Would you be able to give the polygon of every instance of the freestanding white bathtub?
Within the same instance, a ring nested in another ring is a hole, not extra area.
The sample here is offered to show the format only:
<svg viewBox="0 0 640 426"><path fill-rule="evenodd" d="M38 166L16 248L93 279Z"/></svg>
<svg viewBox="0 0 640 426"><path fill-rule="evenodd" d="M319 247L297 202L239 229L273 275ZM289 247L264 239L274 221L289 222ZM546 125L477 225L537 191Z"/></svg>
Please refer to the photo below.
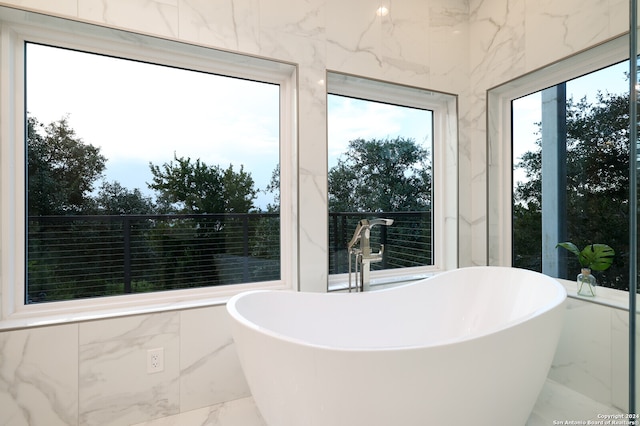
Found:
<svg viewBox="0 0 640 426"><path fill-rule="evenodd" d="M535 272L506 267L471 267L451 271L405 286L365 293L332 294L273 291L251 291L234 296L226 305L232 319L232 332L246 378L258 408L269 426L436 426L461 424L514 426L525 425L546 378L561 331L566 291L555 279Z"/></svg>

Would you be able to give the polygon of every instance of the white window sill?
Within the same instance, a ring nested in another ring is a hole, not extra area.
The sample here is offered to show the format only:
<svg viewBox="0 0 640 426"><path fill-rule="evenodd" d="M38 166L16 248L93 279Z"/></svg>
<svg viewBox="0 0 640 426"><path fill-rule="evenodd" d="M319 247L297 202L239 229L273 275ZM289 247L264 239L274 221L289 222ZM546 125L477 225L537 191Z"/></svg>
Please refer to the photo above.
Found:
<svg viewBox="0 0 640 426"><path fill-rule="evenodd" d="M386 276L378 278L372 278L370 281L370 290L372 291L406 284L430 277L436 274L435 272L421 274L407 275ZM337 292L348 291L349 287L348 277L343 279L333 280L330 282L328 292ZM356 287L355 278L352 277L352 291L355 291Z"/></svg>
<svg viewBox="0 0 640 426"><path fill-rule="evenodd" d="M629 307L629 293L626 291L597 286L596 289L596 295L592 297L581 296L577 295L577 283L574 281L562 279L557 279L566 289L568 297L586 302L590 302L617 309L628 311Z"/></svg>
<svg viewBox="0 0 640 426"><path fill-rule="evenodd" d="M248 284L238 284L214 288L204 288L115 296L100 298L38 304L23 306L18 310L0 319L0 332L36 327L69 324L81 322L181 310L223 305L235 294L245 291L260 289L291 290L282 283L277 281Z"/></svg>

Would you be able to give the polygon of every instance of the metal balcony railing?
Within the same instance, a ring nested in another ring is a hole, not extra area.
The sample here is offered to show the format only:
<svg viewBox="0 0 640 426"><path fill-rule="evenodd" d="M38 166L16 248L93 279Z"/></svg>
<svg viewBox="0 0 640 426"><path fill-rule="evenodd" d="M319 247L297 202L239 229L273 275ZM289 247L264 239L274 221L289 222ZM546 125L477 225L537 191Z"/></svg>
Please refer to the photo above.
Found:
<svg viewBox="0 0 640 426"><path fill-rule="evenodd" d="M433 263L432 252L432 223L430 211L418 212L378 212L374 213L362 212L342 212L329 214L329 266L330 274L348 273L348 260L347 243L351 239L360 219L385 218L395 219L392 226L381 226L373 228L371 235L371 243L377 252L379 244L384 244L385 248L382 262L370 264L372 270L388 269L429 265Z"/></svg>
<svg viewBox="0 0 640 426"><path fill-rule="evenodd" d="M93 297L275 280L280 279L280 218L278 213L251 213L243 214L163 215L128 215L112 216L90 215L62 216L34 216L28 218L27 270L26 303L35 303ZM395 219L393 227L380 227L380 233L373 232L372 244L385 243L384 261L377 268L390 268L431 264L431 217L429 212L403 212L399 213L331 213L329 219L330 243L330 273L346 272L347 262L346 245L359 219L367 217L387 217Z"/></svg>
<svg viewBox="0 0 640 426"><path fill-rule="evenodd" d="M144 292L272 280L280 278L279 214L215 214L193 215L51 216L28 217L27 275L27 303Z"/></svg>

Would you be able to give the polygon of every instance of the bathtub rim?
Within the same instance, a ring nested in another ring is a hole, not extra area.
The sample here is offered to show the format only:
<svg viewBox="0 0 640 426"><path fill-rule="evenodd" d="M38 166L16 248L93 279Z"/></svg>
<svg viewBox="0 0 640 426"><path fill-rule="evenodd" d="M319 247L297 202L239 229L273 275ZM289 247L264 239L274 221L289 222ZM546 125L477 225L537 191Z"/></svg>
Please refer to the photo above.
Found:
<svg viewBox="0 0 640 426"><path fill-rule="evenodd" d="M445 271L423 279L389 288L364 293L304 293L295 291L264 289L251 290L237 294L230 298L226 305L227 311L234 321L251 330L265 335L272 338L293 344L321 350L344 352L377 352L417 350L441 347L474 341L519 325L556 309L564 309L567 297L567 291L563 284L552 277L538 272L519 268L500 266L472 266ZM237 310L236 303L243 298L262 293L286 293L291 294L300 293L313 298L338 297L384 297L384 293L396 291L412 286L419 285L437 276L454 273L460 270L487 270L487 268L496 269L509 269L533 275L543 275L544 279L556 288L557 292L546 304L524 315L512 320L471 335L458 336L448 339L436 341L428 344L414 345L379 346L356 346L352 347L322 344L280 333L249 320Z"/></svg>

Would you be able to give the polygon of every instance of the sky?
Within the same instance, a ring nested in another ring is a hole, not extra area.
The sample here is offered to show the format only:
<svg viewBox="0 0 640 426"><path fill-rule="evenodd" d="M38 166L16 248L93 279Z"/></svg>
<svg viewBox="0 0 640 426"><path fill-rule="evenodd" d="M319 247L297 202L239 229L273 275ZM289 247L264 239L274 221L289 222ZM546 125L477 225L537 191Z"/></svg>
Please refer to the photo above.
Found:
<svg viewBox="0 0 640 426"><path fill-rule="evenodd" d="M220 165L223 169L233 163L235 171L244 164L244 170L250 172L258 189L265 189L279 160L279 87L275 85L108 57L29 43L27 49L27 111L41 123L48 124L66 117L70 126L85 143L100 147L101 153L108 159L104 179L109 182L116 181L131 190L137 188L147 195L154 194L146 187L152 178L148 162L161 165L172 160L173 156L197 158L209 165ZM333 167L352 139L409 137L431 148L431 114L426 111L331 95L328 104L328 167ZM263 208L274 199L271 194L259 194L256 205Z"/></svg>
<svg viewBox="0 0 640 426"><path fill-rule="evenodd" d="M374 138L379 139L393 139L397 137L411 138L431 152L432 142L432 115L430 111L387 104L333 95L328 95L328 165L329 169L335 166L341 154L345 152L349 141L359 138L367 140Z"/></svg>
<svg viewBox="0 0 640 426"><path fill-rule="evenodd" d="M27 56L27 110L42 123L47 124L68 116L69 125L84 142L98 147L107 159L106 180L110 182L116 180L129 189L137 188L149 195L146 183L151 181L149 162L160 165L172 160L174 155L199 159L209 165L219 165L225 169L232 163L236 172L242 163L245 170L251 172L257 188L265 189L279 160L279 86L184 70L29 44ZM258 202L265 203L273 200L270 196Z"/></svg>

